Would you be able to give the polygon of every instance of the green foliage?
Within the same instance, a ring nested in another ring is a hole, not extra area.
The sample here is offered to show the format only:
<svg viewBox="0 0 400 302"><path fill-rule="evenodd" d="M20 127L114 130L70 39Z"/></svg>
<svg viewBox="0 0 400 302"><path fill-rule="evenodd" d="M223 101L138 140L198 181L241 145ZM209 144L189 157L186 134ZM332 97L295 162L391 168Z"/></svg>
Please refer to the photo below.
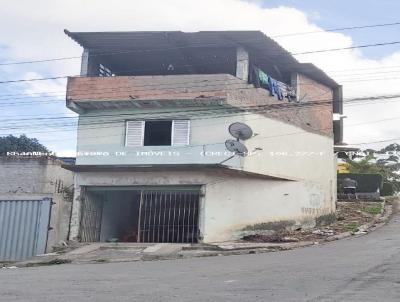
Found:
<svg viewBox="0 0 400 302"><path fill-rule="evenodd" d="M367 207L362 209L362 211L363 211L370 214L375 215L380 214L382 209L382 204L377 205L379 206L373 207Z"/></svg>
<svg viewBox="0 0 400 302"><path fill-rule="evenodd" d="M49 153L50 151L35 138L29 138L25 135L20 135L19 137L10 135L4 137L0 137L0 155L7 155L7 152L38 152Z"/></svg>
<svg viewBox="0 0 400 302"><path fill-rule="evenodd" d="M350 224L345 224L344 227L347 231L353 232L357 232L359 227L357 223L348 223Z"/></svg>
<svg viewBox="0 0 400 302"><path fill-rule="evenodd" d="M371 149L368 149L364 151L367 155L359 160L348 159L347 162L349 165L349 172L357 174L378 174L382 175L384 185L381 189L383 190L382 195L388 196L400 191L400 160L399 156L400 152L400 145L396 143L389 145L379 151L375 151ZM373 154L389 154L388 158L384 159L378 159L377 161Z"/></svg>
<svg viewBox="0 0 400 302"><path fill-rule="evenodd" d="M359 161L348 159L347 162L349 165L348 167L349 173L360 174L380 174L381 170L381 168L377 165L374 163L370 163L372 162L370 161L374 159L373 155L369 154L363 158Z"/></svg>
<svg viewBox="0 0 400 302"><path fill-rule="evenodd" d="M380 192L382 196L390 196L394 195L395 191L395 188L393 184L392 183L384 182L382 186L382 188Z"/></svg>

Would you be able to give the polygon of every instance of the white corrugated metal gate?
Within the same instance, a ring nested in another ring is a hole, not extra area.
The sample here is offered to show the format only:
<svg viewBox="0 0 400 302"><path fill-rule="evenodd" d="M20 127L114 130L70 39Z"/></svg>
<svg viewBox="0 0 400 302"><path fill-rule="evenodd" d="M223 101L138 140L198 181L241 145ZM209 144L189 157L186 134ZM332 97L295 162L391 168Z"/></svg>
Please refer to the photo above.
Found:
<svg viewBox="0 0 400 302"><path fill-rule="evenodd" d="M14 261L27 259L36 255L44 253L46 249L47 237L49 226L51 203L51 199L46 198L41 200L0 200L0 261Z"/></svg>

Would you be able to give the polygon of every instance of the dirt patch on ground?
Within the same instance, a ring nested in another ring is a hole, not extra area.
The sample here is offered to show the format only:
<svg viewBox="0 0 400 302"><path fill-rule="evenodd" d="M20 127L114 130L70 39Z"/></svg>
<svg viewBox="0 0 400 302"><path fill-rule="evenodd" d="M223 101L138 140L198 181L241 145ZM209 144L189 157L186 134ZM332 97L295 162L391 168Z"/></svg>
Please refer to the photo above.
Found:
<svg viewBox="0 0 400 302"><path fill-rule="evenodd" d="M366 224L374 221L377 215L381 213L383 206L383 202L353 201L337 202L336 221L326 226L322 227L321 226L306 230L300 229L293 231L286 231L277 233L273 235L268 235L256 234L243 237L243 240L254 242L266 242L277 243L303 241L312 241L317 242L324 241L327 237L347 232L357 233L359 231L359 227Z"/></svg>

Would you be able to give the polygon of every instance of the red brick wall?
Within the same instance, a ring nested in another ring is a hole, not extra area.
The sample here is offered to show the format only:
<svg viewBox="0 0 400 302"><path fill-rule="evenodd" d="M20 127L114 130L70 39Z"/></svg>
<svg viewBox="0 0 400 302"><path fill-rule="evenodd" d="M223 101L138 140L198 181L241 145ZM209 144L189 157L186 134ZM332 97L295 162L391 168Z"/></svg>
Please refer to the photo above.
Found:
<svg viewBox="0 0 400 302"><path fill-rule="evenodd" d="M286 100L279 101L276 97L271 97L268 91L262 88L256 88L230 75L224 74L214 74L212 75L190 75L168 76L135 76L99 77L80 77L68 79L67 94L67 100L76 101L105 101L124 100L129 101L131 97L135 99L150 100L193 99L207 97L226 99L229 104L236 107L243 106L259 106L260 110L253 111L263 115L298 126L307 131L333 136L332 105L331 101L333 96L332 89L302 75L297 75L297 85L299 102L290 103ZM271 108L264 105L271 105L276 106Z"/></svg>
<svg viewBox="0 0 400 302"><path fill-rule="evenodd" d="M231 75L225 74L213 74L211 75L185 75L163 76L127 76L105 77L72 77L68 79L67 92L67 100L75 101L90 100L120 100L141 99L157 100L170 99L192 99L198 97L225 97L226 86L238 88L247 86L247 84Z"/></svg>
<svg viewBox="0 0 400 302"><path fill-rule="evenodd" d="M332 88L323 85L303 75L298 74L297 81L298 96L300 103L308 103L312 102L316 103L315 105L310 107L302 113L303 118L309 120L311 127L321 132L329 135L333 135L333 110L332 106L333 96L333 92Z"/></svg>

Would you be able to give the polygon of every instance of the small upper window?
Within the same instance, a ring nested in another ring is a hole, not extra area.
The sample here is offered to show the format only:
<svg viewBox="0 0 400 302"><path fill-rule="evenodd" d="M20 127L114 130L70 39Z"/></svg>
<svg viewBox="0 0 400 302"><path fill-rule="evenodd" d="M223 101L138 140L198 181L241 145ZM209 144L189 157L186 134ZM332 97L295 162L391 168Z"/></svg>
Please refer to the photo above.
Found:
<svg viewBox="0 0 400 302"><path fill-rule="evenodd" d="M144 142L144 146L166 146L171 145L171 137L172 121L145 121Z"/></svg>
<svg viewBox="0 0 400 302"><path fill-rule="evenodd" d="M126 126L126 146L180 146L189 145L190 121L188 120L153 120L143 121L138 120L134 121L127 121Z"/></svg>

